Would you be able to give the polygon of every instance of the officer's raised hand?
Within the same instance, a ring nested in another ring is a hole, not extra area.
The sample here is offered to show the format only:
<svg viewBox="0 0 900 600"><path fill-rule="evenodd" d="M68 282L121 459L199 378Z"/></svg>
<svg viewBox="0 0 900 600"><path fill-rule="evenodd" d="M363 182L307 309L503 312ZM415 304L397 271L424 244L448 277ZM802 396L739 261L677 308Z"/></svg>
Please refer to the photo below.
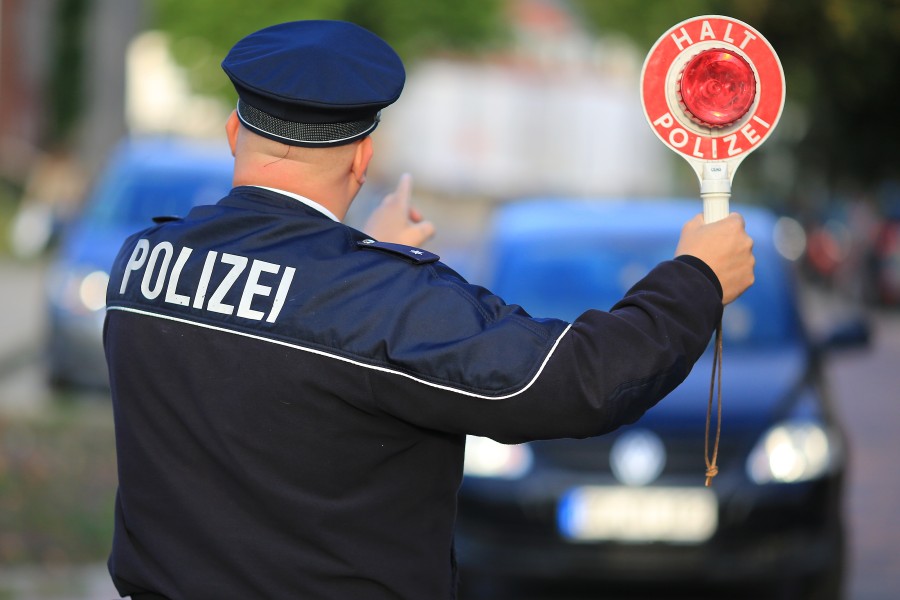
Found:
<svg viewBox="0 0 900 600"><path fill-rule="evenodd" d="M684 225L675 255L691 255L703 260L713 271L719 280L723 293L723 303L728 304L741 295L754 281L754 270L755 259L752 253L753 241L745 230L745 221L739 213L732 213L724 219L708 224L704 222L702 214L696 216Z"/></svg>
<svg viewBox="0 0 900 600"><path fill-rule="evenodd" d="M426 221L418 210L410 206L410 201L412 185L412 176L405 173L400 179L396 189L392 193L387 195L366 221L363 230L377 240L411 246L420 246L434 235L435 227L430 221Z"/></svg>

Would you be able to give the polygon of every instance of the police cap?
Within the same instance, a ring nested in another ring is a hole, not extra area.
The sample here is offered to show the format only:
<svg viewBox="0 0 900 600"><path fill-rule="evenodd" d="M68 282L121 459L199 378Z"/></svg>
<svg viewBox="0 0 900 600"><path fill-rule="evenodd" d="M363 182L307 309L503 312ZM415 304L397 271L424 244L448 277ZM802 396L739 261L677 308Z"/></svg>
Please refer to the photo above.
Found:
<svg viewBox="0 0 900 600"><path fill-rule="evenodd" d="M252 33L236 43L222 62L222 68L231 80L239 97L237 114L243 124L258 134L290 145L314 147L346 144L370 134L380 121L380 110L398 100L405 81L405 71L401 60L388 44L368 30L351 23L340 21L310 20L283 23Z"/></svg>

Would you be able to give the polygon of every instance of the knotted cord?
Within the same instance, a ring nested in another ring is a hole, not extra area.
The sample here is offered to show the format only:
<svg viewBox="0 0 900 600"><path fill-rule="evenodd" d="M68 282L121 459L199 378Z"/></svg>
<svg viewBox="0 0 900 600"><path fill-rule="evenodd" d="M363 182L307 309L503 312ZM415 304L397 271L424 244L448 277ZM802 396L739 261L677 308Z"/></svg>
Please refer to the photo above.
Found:
<svg viewBox="0 0 900 600"><path fill-rule="evenodd" d="M722 409L722 353L723 349L722 332L722 324L721 319L717 325L716 329L711 381L706 420L704 447L706 467L705 487L710 487L712 479L718 474L717 460L721 431ZM710 429L714 391L717 398L717 419L716 430L712 454L709 451Z"/></svg>

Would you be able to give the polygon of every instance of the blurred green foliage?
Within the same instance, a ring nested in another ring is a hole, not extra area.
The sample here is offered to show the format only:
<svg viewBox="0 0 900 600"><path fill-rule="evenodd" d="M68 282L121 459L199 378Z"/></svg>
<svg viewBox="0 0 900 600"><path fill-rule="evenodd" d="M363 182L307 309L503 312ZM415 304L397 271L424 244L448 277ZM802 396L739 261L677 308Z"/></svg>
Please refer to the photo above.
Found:
<svg viewBox="0 0 900 600"><path fill-rule="evenodd" d="M0 257L6 256L10 250L10 245L9 238L11 234L12 222L19 206L19 202L22 195L22 191L20 186L4 177L0 177Z"/></svg>
<svg viewBox="0 0 900 600"><path fill-rule="evenodd" d="M61 402L38 417L0 416L0 565L42 564L50 566L54 565L104 561L109 552L113 525L113 505L117 480L113 428L108 403Z"/></svg>
<svg viewBox="0 0 900 600"><path fill-rule="evenodd" d="M234 43L243 37L264 27L286 21L310 19L334 19L351 21L376 33L391 44L408 65L418 57L434 52L453 51L476 52L480 49L499 43L504 39L507 25L502 0L415 1L411 0L307 0L292 2L281 0L190 0L151 0L151 26L165 31L171 38L176 59L189 70L189 74L196 90L236 99L229 82L219 67L219 63Z"/></svg>

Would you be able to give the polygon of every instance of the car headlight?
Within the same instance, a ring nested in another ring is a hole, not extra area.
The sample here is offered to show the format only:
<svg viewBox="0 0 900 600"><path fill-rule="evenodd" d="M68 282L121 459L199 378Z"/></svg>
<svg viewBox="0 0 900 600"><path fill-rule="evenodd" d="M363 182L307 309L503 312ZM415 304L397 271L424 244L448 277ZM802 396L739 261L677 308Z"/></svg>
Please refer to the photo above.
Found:
<svg viewBox="0 0 900 600"><path fill-rule="evenodd" d="M465 476L484 477L490 477L504 479L516 479L522 477L530 470L533 460L531 448L525 444L513 445L506 445L487 438L472 436L467 436L464 469Z"/></svg>
<svg viewBox="0 0 900 600"><path fill-rule="evenodd" d="M795 483L819 478L833 467L841 451L839 437L815 421L785 421L771 428L762 437L749 456L747 463L747 473L751 480L758 484L779 483Z"/></svg>
<svg viewBox="0 0 900 600"><path fill-rule="evenodd" d="M102 310L105 306L107 288L110 276L103 270L96 270L91 272L67 272L59 273L52 277L51 289L55 288L54 296L60 305L77 314L88 314Z"/></svg>

